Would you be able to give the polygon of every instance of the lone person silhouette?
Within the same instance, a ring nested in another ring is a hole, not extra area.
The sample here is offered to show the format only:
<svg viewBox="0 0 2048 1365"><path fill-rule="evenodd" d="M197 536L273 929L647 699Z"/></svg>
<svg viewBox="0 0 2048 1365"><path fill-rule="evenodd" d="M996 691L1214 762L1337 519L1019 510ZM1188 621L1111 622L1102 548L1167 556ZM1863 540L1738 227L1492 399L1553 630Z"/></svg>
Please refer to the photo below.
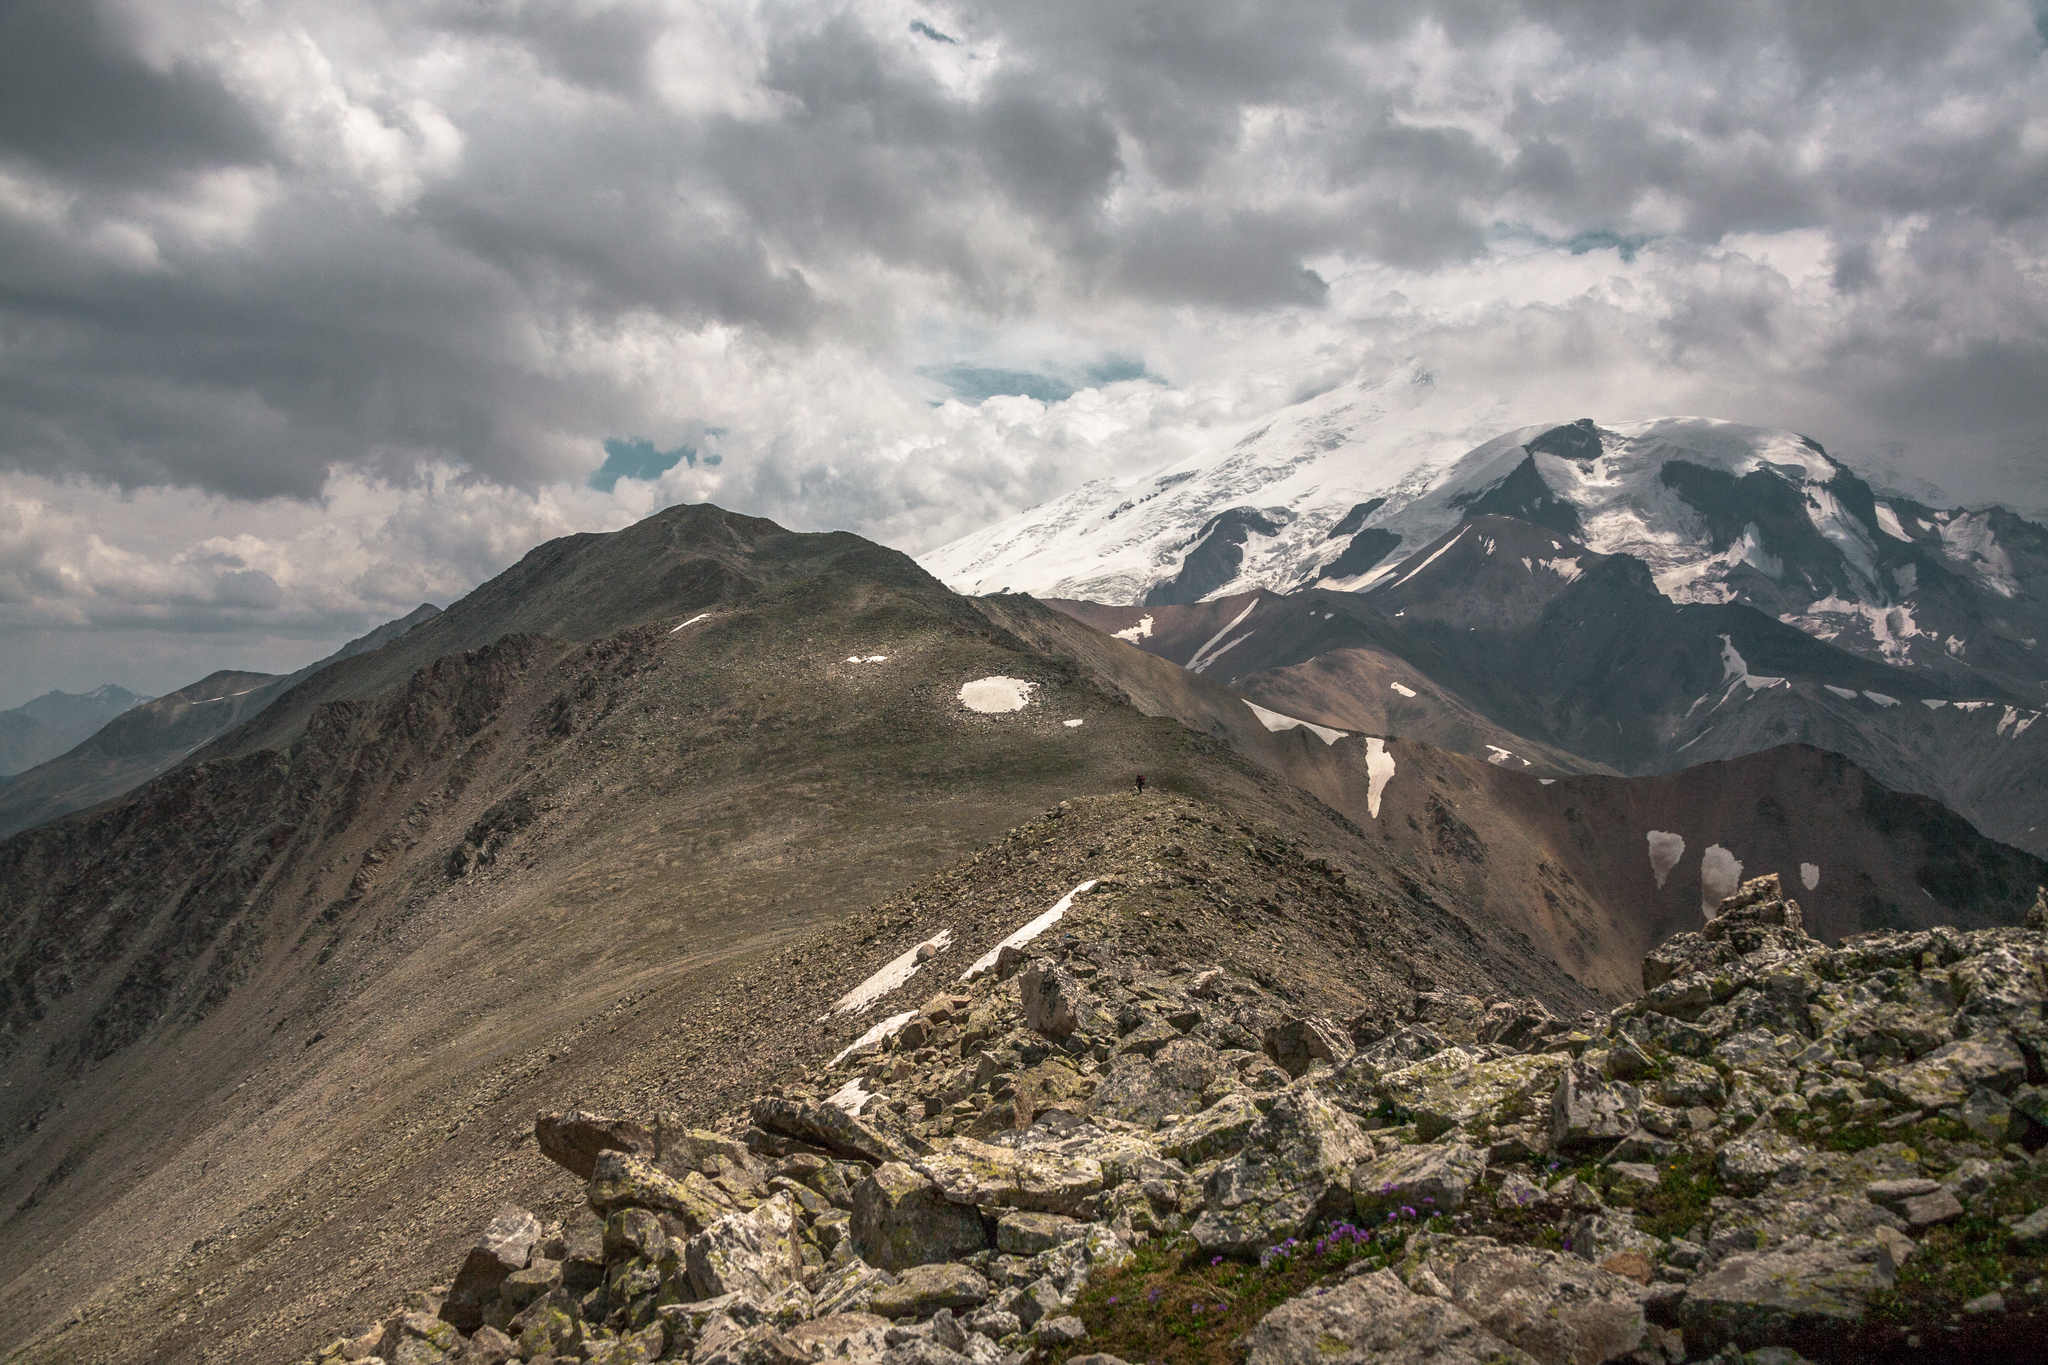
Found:
<svg viewBox="0 0 2048 1365"><path fill-rule="evenodd" d="M1145 787L1145 777L1141 774L1137 774L1135 780L1137 793L1142 797Z"/></svg>

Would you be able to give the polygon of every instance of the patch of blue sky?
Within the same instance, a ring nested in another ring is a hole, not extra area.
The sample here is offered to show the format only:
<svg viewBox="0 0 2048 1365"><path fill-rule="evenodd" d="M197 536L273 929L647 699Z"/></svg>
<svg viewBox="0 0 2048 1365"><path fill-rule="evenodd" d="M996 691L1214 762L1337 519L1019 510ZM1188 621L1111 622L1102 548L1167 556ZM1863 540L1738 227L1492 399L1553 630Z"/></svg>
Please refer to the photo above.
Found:
<svg viewBox="0 0 2048 1365"><path fill-rule="evenodd" d="M1082 389L1135 380L1164 384L1164 379L1148 371L1141 357L1114 353L1082 365L1035 370L1000 368L963 363L920 367L916 373L943 386L955 399L975 406L995 396L1024 396L1049 404L1063 401Z"/></svg>
<svg viewBox="0 0 2048 1365"><path fill-rule="evenodd" d="M609 438L604 443L606 457L603 463L587 480L589 488L610 494L621 477L651 482L679 464L686 464L694 468L700 460L698 449L683 444L669 450L661 450L653 442L639 438ZM710 454L700 457L705 465L714 466L721 462L721 456Z"/></svg>

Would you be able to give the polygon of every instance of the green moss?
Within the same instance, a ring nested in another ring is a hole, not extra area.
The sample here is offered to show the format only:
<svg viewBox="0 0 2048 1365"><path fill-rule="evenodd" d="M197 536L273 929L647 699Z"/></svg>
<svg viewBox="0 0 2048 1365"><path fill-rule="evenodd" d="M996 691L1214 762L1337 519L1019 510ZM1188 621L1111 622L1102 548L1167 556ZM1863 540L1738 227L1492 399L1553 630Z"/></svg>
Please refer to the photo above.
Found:
<svg viewBox="0 0 2048 1365"><path fill-rule="evenodd" d="M1318 1241L1295 1245L1254 1266L1205 1255L1187 1237L1140 1246L1132 1260L1110 1274L1094 1276L1073 1309L1089 1329L1088 1339L1068 1351L1074 1356L1103 1351L1128 1360L1170 1365L1230 1365L1242 1358L1235 1343L1267 1313L1285 1301L1361 1262L1376 1270L1399 1261L1409 1236L1418 1229L1439 1230L1447 1220L1433 1218L1424 1222L1396 1222L1353 1235L1342 1226Z"/></svg>
<svg viewBox="0 0 2048 1365"><path fill-rule="evenodd" d="M1638 1225L1643 1231L1659 1238L1680 1237L1707 1216L1713 1198L1722 1191L1710 1157L1687 1152L1659 1164L1660 1178L1658 1186L1635 1195L1634 1208Z"/></svg>

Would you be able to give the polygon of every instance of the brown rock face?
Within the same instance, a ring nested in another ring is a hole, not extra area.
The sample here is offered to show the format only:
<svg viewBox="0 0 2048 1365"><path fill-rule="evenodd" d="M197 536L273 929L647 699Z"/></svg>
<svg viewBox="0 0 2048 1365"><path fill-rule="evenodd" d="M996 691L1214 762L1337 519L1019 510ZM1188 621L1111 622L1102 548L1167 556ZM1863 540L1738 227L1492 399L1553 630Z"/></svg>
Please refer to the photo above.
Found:
<svg viewBox="0 0 2048 1365"><path fill-rule="evenodd" d="M542 1153L583 1180L591 1179L599 1152L614 1151L652 1159L655 1151L654 1136L637 1122L578 1111L539 1114L535 1121L535 1137Z"/></svg>

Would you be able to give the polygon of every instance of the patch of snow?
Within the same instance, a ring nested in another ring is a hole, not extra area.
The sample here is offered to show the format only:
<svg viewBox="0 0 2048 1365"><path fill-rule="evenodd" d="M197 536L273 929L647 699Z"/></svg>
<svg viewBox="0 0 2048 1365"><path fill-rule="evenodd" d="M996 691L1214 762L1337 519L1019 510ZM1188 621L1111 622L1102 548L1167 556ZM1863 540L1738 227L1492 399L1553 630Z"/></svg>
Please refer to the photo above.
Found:
<svg viewBox="0 0 2048 1365"><path fill-rule="evenodd" d="M1076 728L1081 727L1085 723L1084 719L1076 718L1063 721L1063 726L1067 728Z"/></svg>
<svg viewBox="0 0 2048 1365"><path fill-rule="evenodd" d="M1257 632L1253 629L1231 640L1211 653L1197 666L1193 667L1190 671L1203 672L1225 654Z"/></svg>
<svg viewBox="0 0 2048 1365"><path fill-rule="evenodd" d="M1540 561L1541 566L1549 570L1567 583L1573 582L1583 576L1584 571L1578 559L1560 557L1555 559Z"/></svg>
<svg viewBox="0 0 2048 1365"><path fill-rule="evenodd" d="M676 633L685 628L708 618L712 613L705 612L700 614L685 621L673 628L668 633Z"/></svg>
<svg viewBox="0 0 2048 1365"><path fill-rule="evenodd" d="M1702 911L1706 918L1712 919L1721 901L1733 895L1739 890L1743 865L1730 851L1717 844L1708 847L1702 857Z"/></svg>
<svg viewBox="0 0 2048 1365"><path fill-rule="evenodd" d="M1887 662L1904 667L1912 666L1911 641L1916 638L1939 639L1939 633L1919 629L1910 604L1880 605L1849 601L1834 594L1812 603L1805 613L1781 615L1781 620L1818 639L1835 640L1852 624L1866 631Z"/></svg>
<svg viewBox="0 0 2048 1365"><path fill-rule="evenodd" d="M1711 733L1714 728L1713 726L1709 726L1698 735L1684 744L1680 745L1674 752L1681 752L1685 749L1705 738L1707 734Z"/></svg>
<svg viewBox="0 0 2048 1365"><path fill-rule="evenodd" d="M1766 677L1753 675L1748 672L1746 662L1743 657L1733 645L1731 636L1723 634L1719 637L1723 642L1722 660L1724 668L1724 681L1746 685L1753 692L1786 683L1784 677Z"/></svg>
<svg viewBox="0 0 2048 1365"><path fill-rule="evenodd" d="M1656 884L1659 889L1664 887L1670 873L1682 858L1686 847L1684 839L1679 834L1651 829L1646 835L1649 858Z"/></svg>
<svg viewBox="0 0 2048 1365"><path fill-rule="evenodd" d="M819 1022L827 1020L834 1014L857 1012L906 983L917 971L924 961L943 952L953 941L953 933L948 929L911 947L839 999Z"/></svg>
<svg viewBox="0 0 2048 1365"><path fill-rule="evenodd" d="M1891 575L1896 585L1904 592L1913 592L1917 586L1917 564L1906 564L1893 567Z"/></svg>
<svg viewBox="0 0 2048 1365"><path fill-rule="evenodd" d="M1830 684L1826 684L1824 689L1845 700L1852 700L1858 697L1859 693L1856 689L1844 688Z"/></svg>
<svg viewBox="0 0 2048 1365"><path fill-rule="evenodd" d="M1892 538L1910 543L1912 538L1904 529L1894 509L1888 503L1878 502L1875 506L1876 517L1881 531Z"/></svg>
<svg viewBox="0 0 2048 1365"><path fill-rule="evenodd" d="M1370 816L1375 819L1379 817L1382 794L1388 782L1394 774L1396 766L1393 756L1386 751L1384 739L1370 736L1367 740L1367 755L1366 764L1369 781L1368 806Z"/></svg>
<svg viewBox="0 0 2048 1365"><path fill-rule="evenodd" d="M1223 640L1231 631L1235 629L1251 614L1258 604L1258 600L1255 596L1253 601L1228 624L1214 635L1190 658L1185 666L1191 671L1199 672L1210 662L1205 656Z"/></svg>
<svg viewBox="0 0 2048 1365"><path fill-rule="evenodd" d="M841 1109L850 1116L857 1117L865 1103L874 1098L873 1094L864 1089L860 1078L853 1078L828 1098L826 1102Z"/></svg>
<svg viewBox="0 0 2048 1365"><path fill-rule="evenodd" d="M1947 653L1956 658L1962 658L1967 648L1967 642L1960 636L1950 635L1944 646ZM2032 642L2027 640L2028 647L2032 648Z"/></svg>
<svg viewBox="0 0 2048 1365"><path fill-rule="evenodd" d="M1997 704L1989 701L1959 701L1951 703L1960 711L1971 713Z"/></svg>
<svg viewBox="0 0 2048 1365"><path fill-rule="evenodd" d="M1346 736L1347 732L1319 725L1269 710L1247 700L1247 705L1269 732L1281 732L1299 727L1307 729L1329 745Z"/></svg>
<svg viewBox="0 0 2048 1365"><path fill-rule="evenodd" d="M1810 892L1816 889L1820 876L1820 869L1818 865L1802 861L1800 865L1800 878L1803 888Z"/></svg>
<svg viewBox="0 0 2048 1365"><path fill-rule="evenodd" d="M2004 735L2008 729L2013 727L2019 716L2018 710L2011 706L2006 706L1995 731L1999 735Z"/></svg>
<svg viewBox="0 0 2048 1365"><path fill-rule="evenodd" d="M1113 638L1135 643L1139 639L1151 636L1153 632L1154 617L1148 614L1142 617L1136 625L1112 633Z"/></svg>
<svg viewBox="0 0 2048 1365"><path fill-rule="evenodd" d="M1923 699L1921 704L1931 710L1938 710L1947 705L1948 701L1941 699Z"/></svg>
<svg viewBox="0 0 2048 1365"><path fill-rule="evenodd" d="M1413 699L1418 695L1416 691L1398 682L1392 682L1390 686L1392 691L1406 698Z"/></svg>
<svg viewBox="0 0 2048 1365"><path fill-rule="evenodd" d="M854 664L886 662L888 656L879 655L861 656L848 656L846 662Z"/></svg>
<svg viewBox="0 0 2048 1365"><path fill-rule="evenodd" d="M958 700L968 709L983 714L1003 714L1021 710L1029 701L1029 693L1037 684L1000 675L967 682L958 691Z"/></svg>
<svg viewBox="0 0 2048 1365"><path fill-rule="evenodd" d="M1551 778L1539 778L1540 785L1554 785L1557 779Z"/></svg>
<svg viewBox="0 0 2048 1365"><path fill-rule="evenodd" d="M2012 733L2012 738L2018 738L2033 724L2040 718L2040 713L2034 712L2017 721Z"/></svg>
<svg viewBox="0 0 2048 1365"><path fill-rule="evenodd" d="M1094 878L1079 884L1063 896L1052 908L1035 918L1003 940L968 967L958 979L966 981L993 969L1003 948L1008 947L1023 947L1058 921L1071 907L1073 901L1078 895L1085 894L1097 884Z"/></svg>
<svg viewBox="0 0 2048 1365"><path fill-rule="evenodd" d="M1515 759L1515 755L1511 751L1494 745L1488 744L1484 746L1490 751L1487 761L1491 764L1500 765Z"/></svg>
<svg viewBox="0 0 2048 1365"><path fill-rule="evenodd" d="M1889 707L1901 704L1897 698L1866 689L1862 694L1867 698L1881 707Z"/></svg>
<svg viewBox="0 0 2048 1365"><path fill-rule="evenodd" d="M2016 595L2018 587L2009 556L1997 542L1993 532L1989 513L1974 514L1967 513L1944 520L1940 529L1945 546L1950 555L1964 564L1987 588L2009 599Z"/></svg>
<svg viewBox="0 0 2048 1365"><path fill-rule="evenodd" d="M908 1011L887 1018L875 1024L852 1043L835 1055L828 1064L828 1068L836 1067L850 1055L873 1044L891 1037L916 1015L918 1011Z"/></svg>

